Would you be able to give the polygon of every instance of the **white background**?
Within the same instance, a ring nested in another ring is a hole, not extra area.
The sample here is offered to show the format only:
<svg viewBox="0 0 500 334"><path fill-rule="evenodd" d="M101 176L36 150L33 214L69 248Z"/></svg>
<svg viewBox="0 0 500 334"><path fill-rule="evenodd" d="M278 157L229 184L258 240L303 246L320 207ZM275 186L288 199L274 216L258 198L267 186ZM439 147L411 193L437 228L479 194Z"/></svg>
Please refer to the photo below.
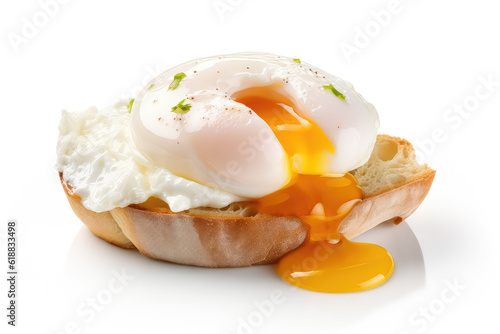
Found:
<svg viewBox="0 0 500 334"><path fill-rule="evenodd" d="M2 2L0 10L1 34L0 88L2 109L0 121L1 167L0 179L1 269L6 272L5 227L8 219L19 220L19 265L18 328L6 326L7 284L2 277L0 287L1 328L11 333L306 333L461 333L498 328L499 273L498 158L500 115L500 56L498 6L491 0L459 1L401 0L396 6L390 1L271 1L267 0L177 1L119 1L75 0L49 8L51 18L44 13L38 0ZM378 109L381 121L380 132L404 137L420 147L421 156L438 172L431 192L419 210L399 227L383 225L362 236L391 250L397 263L393 277L379 288L355 294L320 294L291 288L274 274L270 266L218 270L188 267L152 261L134 252L113 247L92 236L70 209L53 168L60 109L82 110L92 105L103 107L122 97L133 97L155 74L192 58L241 51L264 51L299 58L349 81ZM123 270L132 277L120 292L106 290L114 274ZM93 316L87 303L98 295L105 302ZM283 296L271 306L272 292ZM357 52L349 55L341 50L349 46ZM491 80L494 84L486 87L480 80ZM28 22L38 25L35 30L27 28ZM450 291L450 284L460 286Z"/></svg>

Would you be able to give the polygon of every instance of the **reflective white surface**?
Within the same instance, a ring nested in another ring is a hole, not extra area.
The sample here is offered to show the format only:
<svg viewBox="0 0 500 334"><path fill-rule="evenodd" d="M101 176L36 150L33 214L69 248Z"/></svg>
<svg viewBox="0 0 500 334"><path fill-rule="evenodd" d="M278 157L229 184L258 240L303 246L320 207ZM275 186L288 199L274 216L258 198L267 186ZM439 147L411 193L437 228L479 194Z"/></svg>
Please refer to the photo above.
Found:
<svg viewBox="0 0 500 334"><path fill-rule="evenodd" d="M155 261L141 255L135 250L125 250L111 245L93 236L84 226L79 230L69 250L58 277L65 293L61 297L69 308L69 315L82 327L96 333L104 333L112 328L115 320L140 331L143 325L152 330L159 327L168 319L169 326L176 328L185 328L187 332L220 333L232 333L245 326L238 319L244 319L249 324L258 323L260 317L264 318L265 333L273 333L281 329L285 320L287 328L304 328L307 318L322 322L323 327L334 321L336 328L347 327L380 312L378 306L393 304L416 293L425 287L425 266L419 243L407 223L403 222L398 227L386 222L354 240L375 243L387 248L394 258L396 268L391 278L381 286L364 292L344 294L324 294L298 289L281 280L270 265L241 268L221 269L199 268ZM72 306L87 302L86 298L95 296L99 307L99 291L102 300L107 301L107 293L102 291L114 277L113 270L133 277L122 291L114 295L110 303L89 322L91 306L80 308ZM272 293L282 295L281 303L272 303L271 298ZM147 324L137 324L135 317L150 319ZM296 312L302 313L303 317L289 317ZM56 329L64 323L56 322L51 325ZM133 318L124 318L122 314L134 314ZM265 305L265 313L255 303ZM198 320L193 322L193 314ZM152 313L159 316L151 318Z"/></svg>

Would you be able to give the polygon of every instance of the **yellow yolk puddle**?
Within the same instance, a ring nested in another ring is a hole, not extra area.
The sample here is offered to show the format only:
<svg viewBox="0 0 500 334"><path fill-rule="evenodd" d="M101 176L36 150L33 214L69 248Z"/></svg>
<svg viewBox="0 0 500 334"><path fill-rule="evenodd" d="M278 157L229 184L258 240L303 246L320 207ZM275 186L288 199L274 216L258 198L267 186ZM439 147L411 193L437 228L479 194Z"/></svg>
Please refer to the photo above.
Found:
<svg viewBox="0 0 500 334"><path fill-rule="evenodd" d="M284 280L298 287L313 291L329 293L339 293L361 291L376 287L386 281L392 273L394 266L392 258L386 249L377 245L366 243L352 242L341 236L341 240L337 244L332 244L325 241L308 241L300 248L289 253L281 259L277 266L277 271Z"/></svg>
<svg viewBox="0 0 500 334"><path fill-rule="evenodd" d="M277 92L272 86L245 89L235 94L231 97L252 109L269 125L283 147L290 159L292 173L290 183L276 192L255 200L259 212L274 215L299 217L310 226L309 238L303 245L284 256L277 265L277 271L284 280L298 287L313 291L335 293L360 291L372 288L381 284L388 279L393 270L394 264L391 255L383 248L374 244L351 242L338 233L339 225L356 203L363 199L363 192L352 175L348 173L344 175L321 175L328 163L328 155L334 153L334 146L318 125L296 114L297 109L291 101Z"/></svg>

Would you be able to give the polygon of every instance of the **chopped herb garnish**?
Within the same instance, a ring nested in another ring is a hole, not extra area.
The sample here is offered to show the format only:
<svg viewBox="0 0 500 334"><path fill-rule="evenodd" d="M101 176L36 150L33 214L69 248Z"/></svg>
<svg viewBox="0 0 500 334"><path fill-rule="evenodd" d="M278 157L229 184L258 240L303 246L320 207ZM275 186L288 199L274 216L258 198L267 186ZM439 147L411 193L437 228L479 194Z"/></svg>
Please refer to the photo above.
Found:
<svg viewBox="0 0 500 334"><path fill-rule="evenodd" d="M331 91L334 95L343 100L346 101L346 99L345 95L341 93L336 89L334 88L332 84L328 85L323 85L323 88Z"/></svg>
<svg viewBox="0 0 500 334"><path fill-rule="evenodd" d="M168 90L172 90L176 89L179 85L181 80L185 77L186 77L186 74L182 72L175 74L173 81L169 86Z"/></svg>
<svg viewBox="0 0 500 334"><path fill-rule="evenodd" d="M135 100L136 99L131 99L128 104L127 107L129 113L131 113L132 107Z"/></svg>
<svg viewBox="0 0 500 334"><path fill-rule="evenodd" d="M292 60L298 63L301 64L301 60L298 58L295 58Z"/></svg>
<svg viewBox="0 0 500 334"><path fill-rule="evenodd" d="M148 89L148 90L152 89L155 85L156 84L152 84Z"/></svg>
<svg viewBox="0 0 500 334"><path fill-rule="evenodd" d="M188 103L184 104L184 103L186 99L181 100L176 106L172 107L171 113L172 112L179 114L186 114L191 108L191 104Z"/></svg>

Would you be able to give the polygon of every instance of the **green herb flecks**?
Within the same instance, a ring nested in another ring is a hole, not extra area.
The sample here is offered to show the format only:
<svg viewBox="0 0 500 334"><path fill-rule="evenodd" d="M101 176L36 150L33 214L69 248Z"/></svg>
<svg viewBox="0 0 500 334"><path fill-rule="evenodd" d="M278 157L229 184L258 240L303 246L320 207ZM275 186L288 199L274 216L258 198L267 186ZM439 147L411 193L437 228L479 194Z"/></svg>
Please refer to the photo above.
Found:
<svg viewBox="0 0 500 334"><path fill-rule="evenodd" d="M292 60L298 63L301 64L301 60L298 58L295 58Z"/></svg>
<svg viewBox="0 0 500 334"><path fill-rule="evenodd" d="M148 89L148 90L152 89L155 85L156 84L152 84Z"/></svg>
<svg viewBox="0 0 500 334"><path fill-rule="evenodd" d="M181 81L185 76L186 78L186 74L182 72L175 74L173 81L169 86L168 90L172 90L176 89L179 85Z"/></svg>
<svg viewBox="0 0 500 334"><path fill-rule="evenodd" d="M131 113L132 107L134 103L135 99L131 99L128 104L127 107L128 112Z"/></svg>
<svg viewBox="0 0 500 334"><path fill-rule="evenodd" d="M328 85L323 85L323 88L327 90L329 90L336 96L344 101L346 101L346 99L345 95L341 93L336 89L334 88L332 84Z"/></svg>
<svg viewBox="0 0 500 334"><path fill-rule="evenodd" d="M184 104L185 100L184 98L183 100L179 102L176 106L172 107L172 108L171 112L179 114L186 114L191 108L191 104L188 103Z"/></svg>

